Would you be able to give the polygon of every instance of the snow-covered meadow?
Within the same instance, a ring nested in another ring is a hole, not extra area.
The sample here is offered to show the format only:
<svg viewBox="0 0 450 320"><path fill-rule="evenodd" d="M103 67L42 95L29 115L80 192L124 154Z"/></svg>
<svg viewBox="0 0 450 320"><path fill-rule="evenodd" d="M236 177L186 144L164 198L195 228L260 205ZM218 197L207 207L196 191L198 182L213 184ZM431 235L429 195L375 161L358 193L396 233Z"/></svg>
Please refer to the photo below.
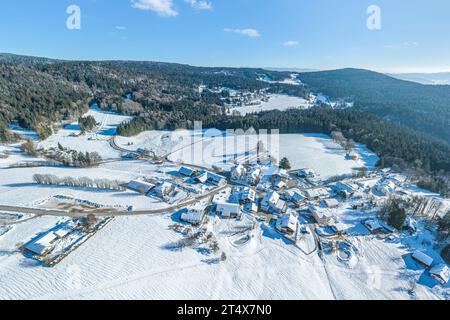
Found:
<svg viewBox="0 0 450 320"><path fill-rule="evenodd" d="M285 95L275 94L268 96L269 100L267 101L262 101L260 104L256 105L238 107L230 108L230 114L234 111L238 111L241 115L245 115L251 113L258 113L264 111L277 110L284 111L290 109L306 109L311 107L311 102L303 98Z"/></svg>

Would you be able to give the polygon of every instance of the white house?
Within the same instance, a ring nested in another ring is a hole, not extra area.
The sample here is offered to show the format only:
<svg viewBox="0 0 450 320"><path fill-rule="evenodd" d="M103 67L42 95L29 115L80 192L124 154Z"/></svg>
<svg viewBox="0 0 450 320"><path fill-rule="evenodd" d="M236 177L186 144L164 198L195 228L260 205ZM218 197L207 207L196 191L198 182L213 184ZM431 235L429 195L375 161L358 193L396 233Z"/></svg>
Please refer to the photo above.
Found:
<svg viewBox="0 0 450 320"><path fill-rule="evenodd" d="M143 194L146 194L155 187L155 185L144 181L138 180L133 180L128 183L127 187L130 189Z"/></svg>
<svg viewBox="0 0 450 320"><path fill-rule="evenodd" d="M432 277L443 285L445 285L449 282L450 278L450 268L445 264L439 264L434 267L430 270L430 274Z"/></svg>
<svg viewBox="0 0 450 320"><path fill-rule="evenodd" d="M297 227L297 220L295 216L290 213L284 215L277 219L276 224L276 229L281 232L289 234L293 234L296 231Z"/></svg>
<svg viewBox="0 0 450 320"><path fill-rule="evenodd" d="M203 219L205 215L205 210L202 208L188 208L190 209L185 209L182 213L180 217L181 220L192 224L195 225L200 224Z"/></svg>
<svg viewBox="0 0 450 320"><path fill-rule="evenodd" d="M413 253L412 258L421 264L429 268L430 267L431 267L433 263L433 259L424 253L419 251L415 251L417 252Z"/></svg>
<svg viewBox="0 0 450 320"><path fill-rule="evenodd" d="M267 193L261 203L261 208L265 211L269 211L272 206L276 206L276 205L280 199L280 194L274 191L269 191L271 192Z"/></svg>
<svg viewBox="0 0 450 320"><path fill-rule="evenodd" d="M259 183L261 176L262 172L260 168L257 168L247 174L247 183L251 185L255 185Z"/></svg>
<svg viewBox="0 0 450 320"><path fill-rule="evenodd" d="M216 206L216 213L221 216L225 218L234 218L240 216L241 212L240 205L238 204L226 202L218 202Z"/></svg>
<svg viewBox="0 0 450 320"><path fill-rule="evenodd" d="M231 174L231 178L234 180L244 180L246 176L247 172L246 168L241 164L238 165L232 169Z"/></svg>

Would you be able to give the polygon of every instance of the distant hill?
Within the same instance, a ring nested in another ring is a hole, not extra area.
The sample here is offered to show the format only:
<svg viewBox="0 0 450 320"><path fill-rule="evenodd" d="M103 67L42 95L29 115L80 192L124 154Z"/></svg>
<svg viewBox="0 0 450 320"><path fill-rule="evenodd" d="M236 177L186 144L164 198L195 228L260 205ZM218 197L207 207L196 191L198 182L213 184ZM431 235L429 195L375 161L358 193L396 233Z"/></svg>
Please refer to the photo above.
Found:
<svg viewBox="0 0 450 320"><path fill-rule="evenodd" d="M410 81L422 84L429 85L450 85L450 72L444 72L440 73L402 73L386 74L392 77L402 80Z"/></svg>
<svg viewBox="0 0 450 320"><path fill-rule="evenodd" d="M334 98L344 98L355 102L355 108L374 114L392 122L402 124L450 143L450 86L432 85L424 85L408 81L399 80L383 74L361 69L342 69L340 70L306 73L301 73L299 77L313 92L319 92Z"/></svg>

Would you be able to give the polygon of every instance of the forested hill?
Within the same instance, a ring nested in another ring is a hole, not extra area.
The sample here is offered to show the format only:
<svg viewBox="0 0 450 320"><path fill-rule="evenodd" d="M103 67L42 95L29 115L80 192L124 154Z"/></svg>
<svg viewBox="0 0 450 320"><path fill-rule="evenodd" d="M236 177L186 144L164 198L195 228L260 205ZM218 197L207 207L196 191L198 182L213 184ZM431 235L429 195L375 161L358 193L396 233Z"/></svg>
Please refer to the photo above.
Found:
<svg viewBox="0 0 450 320"><path fill-rule="evenodd" d="M357 69L344 69L340 70L305 73L300 74L299 78L314 92L320 92L333 98L343 98L355 102L355 108L374 114L392 122L402 124L419 131L426 133L450 143L450 86L438 86L426 85L395 79L380 73Z"/></svg>

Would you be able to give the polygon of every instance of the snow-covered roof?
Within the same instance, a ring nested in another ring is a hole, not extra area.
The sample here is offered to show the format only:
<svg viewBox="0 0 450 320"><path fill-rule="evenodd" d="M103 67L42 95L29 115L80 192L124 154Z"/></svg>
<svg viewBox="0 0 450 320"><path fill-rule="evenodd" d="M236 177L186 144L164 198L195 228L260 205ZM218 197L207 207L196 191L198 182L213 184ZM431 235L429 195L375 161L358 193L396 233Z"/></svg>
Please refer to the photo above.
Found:
<svg viewBox="0 0 450 320"><path fill-rule="evenodd" d="M155 185L144 181L138 180L133 180L128 183L128 188L139 192L146 193L155 187Z"/></svg>
<svg viewBox="0 0 450 320"><path fill-rule="evenodd" d="M433 259L424 253L419 251L415 251L417 252L413 253L412 257L419 262L427 266L431 266L433 262Z"/></svg>
<svg viewBox="0 0 450 320"><path fill-rule="evenodd" d="M294 230L296 229L297 219L291 214L286 214L281 217L277 219L276 224L276 228L279 229L289 229Z"/></svg>
<svg viewBox="0 0 450 320"><path fill-rule="evenodd" d="M50 232L32 242L28 243L25 247L25 248L34 253L41 255L50 248L51 244L57 239L57 236L52 232Z"/></svg>
<svg viewBox="0 0 450 320"><path fill-rule="evenodd" d="M263 199L263 203L274 205L278 202L280 198L280 194L275 191L270 191L270 192L266 194L265 198Z"/></svg>
<svg viewBox="0 0 450 320"><path fill-rule="evenodd" d="M332 199L327 199L323 200L325 204L328 208L333 208L339 206L340 203L339 202L337 199L331 198Z"/></svg>
<svg viewBox="0 0 450 320"><path fill-rule="evenodd" d="M366 226L371 232L382 229L383 227L378 220L371 219L364 222L364 223Z"/></svg>
<svg viewBox="0 0 450 320"><path fill-rule="evenodd" d="M181 167L179 170L179 173L183 175L188 177L192 176L195 172L195 171L189 168L185 167Z"/></svg>
<svg viewBox="0 0 450 320"><path fill-rule="evenodd" d="M205 213L203 208L192 208L185 210L181 215L181 220L191 223L199 223L202 219Z"/></svg>
<svg viewBox="0 0 450 320"><path fill-rule="evenodd" d="M439 264L432 268L430 271L431 276L438 279L441 283L445 284L449 282L450 278L450 268L445 264Z"/></svg>

